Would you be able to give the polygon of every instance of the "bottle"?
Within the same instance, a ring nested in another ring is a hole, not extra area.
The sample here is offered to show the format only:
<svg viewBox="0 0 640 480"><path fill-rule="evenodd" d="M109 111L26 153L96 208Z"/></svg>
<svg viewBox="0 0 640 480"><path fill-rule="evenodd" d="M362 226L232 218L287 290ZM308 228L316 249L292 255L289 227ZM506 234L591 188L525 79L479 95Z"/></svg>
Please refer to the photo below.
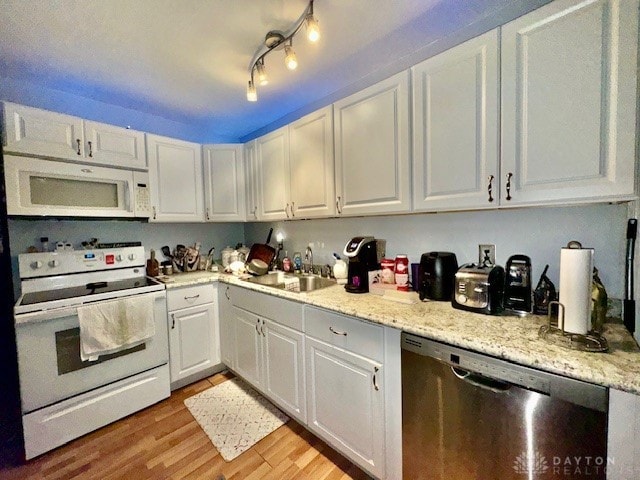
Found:
<svg viewBox="0 0 640 480"><path fill-rule="evenodd" d="M396 255L394 272L395 276L395 281L397 285L397 289L403 291L409 291L409 262L406 254Z"/></svg>
<svg viewBox="0 0 640 480"><path fill-rule="evenodd" d="M146 271L147 276L155 277L159 275L159 263L157 259L155 257L155 250L152 249L150 252L150 259L147 260Z"/></svg>
<svg viewBox="0 0 640 480"><path fill-rule="evenodd" d="M284 272L291 272L293 268L292 267L292 262L290 258L288 256L287 251L285 251L285 255L282 261L282 267Z"/></svg>
<svg viewBox="0 0 640 480"><path fill-rule="evenodd" d="M293 261L294 271L297 272L301 272L302 270L302 256L300 252L295 252L293 257Z"/></svg>

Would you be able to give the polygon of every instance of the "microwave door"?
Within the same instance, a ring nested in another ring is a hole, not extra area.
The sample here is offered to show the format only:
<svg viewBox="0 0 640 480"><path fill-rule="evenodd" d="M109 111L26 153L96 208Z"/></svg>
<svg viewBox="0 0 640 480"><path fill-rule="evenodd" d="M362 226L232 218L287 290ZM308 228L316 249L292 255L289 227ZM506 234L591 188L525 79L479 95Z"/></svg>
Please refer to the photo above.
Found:
<svg viewBox="0 0 640 480"><path fill-rule="evenodd" d="M44 160L34 158L6 156L5 161L5 180L7 191L7 207L9 215L68 216L79 217L134 217L133 198L133 172L131 171Z"/></svg>

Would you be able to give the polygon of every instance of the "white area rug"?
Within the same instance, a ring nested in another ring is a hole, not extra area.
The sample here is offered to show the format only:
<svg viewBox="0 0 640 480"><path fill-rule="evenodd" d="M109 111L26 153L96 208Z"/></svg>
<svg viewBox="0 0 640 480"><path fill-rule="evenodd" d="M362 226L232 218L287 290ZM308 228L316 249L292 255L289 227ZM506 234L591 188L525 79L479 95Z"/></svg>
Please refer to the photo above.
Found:
<svg viewBox="0 0 640 480"><path fill-rule="evenodd" d="M289 418L244 381L237 378L233 378L184 400L186 406L220 453L224 460L230 461L250 448L260 440L287 422Z"/></svg>

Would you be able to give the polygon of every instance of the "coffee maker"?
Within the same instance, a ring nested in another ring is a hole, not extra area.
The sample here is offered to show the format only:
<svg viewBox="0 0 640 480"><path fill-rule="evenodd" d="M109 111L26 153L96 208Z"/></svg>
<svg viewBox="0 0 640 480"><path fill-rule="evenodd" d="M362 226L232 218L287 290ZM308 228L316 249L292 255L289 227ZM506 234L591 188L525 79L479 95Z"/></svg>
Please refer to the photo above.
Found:
<svg viewBox="0 0 640 480"><path fill-rule="evenodd" d="M369 272L380 268L378 250L378 244L384 245L384 242L378 242L373 236L362 236L351 239L346 245L343 252L348 260L348 278L345 286L345 290L350 293L365 293L369 292ZM383 256L385 252L381 252Z"/></svg>

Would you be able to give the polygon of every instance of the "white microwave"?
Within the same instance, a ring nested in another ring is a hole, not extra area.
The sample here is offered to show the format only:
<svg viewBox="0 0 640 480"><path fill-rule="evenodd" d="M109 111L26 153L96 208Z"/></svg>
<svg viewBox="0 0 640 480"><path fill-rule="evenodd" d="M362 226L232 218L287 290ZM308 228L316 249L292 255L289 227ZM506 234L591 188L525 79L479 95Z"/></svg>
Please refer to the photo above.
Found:
<svg viewBox="0 0 640 480"><path fill-rule="evenodd" d="M28 157L4 155L4 170L7 201L7 211L8 215L91 217L139 217L148 218L151 212L148 173L144 172L67 163Z"/></svg>

